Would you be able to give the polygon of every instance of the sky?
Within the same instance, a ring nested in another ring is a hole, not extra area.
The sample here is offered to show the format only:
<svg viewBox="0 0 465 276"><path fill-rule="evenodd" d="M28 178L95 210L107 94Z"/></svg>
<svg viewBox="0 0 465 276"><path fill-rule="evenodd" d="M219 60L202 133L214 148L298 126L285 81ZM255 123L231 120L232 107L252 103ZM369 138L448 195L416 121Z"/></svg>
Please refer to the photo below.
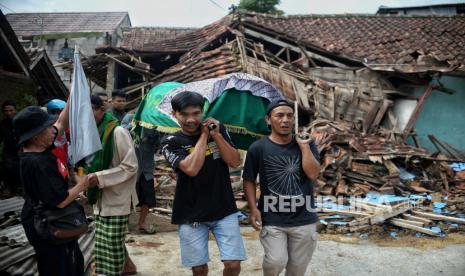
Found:
<svg viewBox="0 0 465 276"><path fill-rule="evenodd" d="M201 27L211 23L228 14L228 8L232 5L238 5L239 0L114 0L110 1L106 0L0 0L0 8L4 14L16 12L84 12L128 11L133 26L194 27ZM349 0L282 0L278 8L284 11L286 15L301 14L328 14L357 13L374 14L381 5L392 7L424 5L446 3L456 3L465 2L464 0Z"/></svg>

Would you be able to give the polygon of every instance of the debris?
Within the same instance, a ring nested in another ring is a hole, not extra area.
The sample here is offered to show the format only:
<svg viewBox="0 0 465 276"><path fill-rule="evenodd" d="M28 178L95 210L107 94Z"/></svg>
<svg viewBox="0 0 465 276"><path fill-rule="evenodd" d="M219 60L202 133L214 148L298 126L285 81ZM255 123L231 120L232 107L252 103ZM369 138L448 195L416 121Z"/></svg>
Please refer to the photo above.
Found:
<svg viewBox="0 0 465 276"><path fill-rule="evenodd" d="M429 213L417 211L412 211L413 214L419 216L427 218L433 220L448 221L455 222L461 224L465 224L465 219L447 216L434 214L433 213Z"/></svg>
<svg viewBox="0 0 465 276"><path fill-rule="evenodd" d="M151 208L155 211L162 213L168 214L172 214L172 210L170 209L155 207L156 208Z"/></svg>
<svg viewBox="0 0 465 276"><path fill-rule="evenodd" d="M387 225L391 225L405 229L433 236L440 236L452 231L452 232L463 231L465 228L461 228L458 224L465 224L465 219L458 217L463 213L456 212L457 217L438 215L426 210L434 210L434 206L441 207L444 212L449 212L448 208L459 205L463 202L463 198L450 199L447 197L442 198L448 202L431 201L432 198L438 198L437 195L432 196L424 194L422 195L410 195L407 197L401 196L369 193L364 198L354 197L347 201L351 205L338 204L328 201L329 197L318 200L317 207L320 213L320 220L326 233L343 233L354 232L356 233L361 231L374 233L387 230L394 231ZM456 226L452 226L452 221Z"/></svg>
<svg viewBox="0 0 465 276"><path fill-rule="evenodd" d="M459 163L455 162L451 164L450 163L450 167L456 172L465 171L465 163Z"/></svg>
<svg viewBox="0 0 465 276"><path fill-rule="evenodd" d="M379 127L376 131L367 132L360 126L354 123L346 121L332 121L321 119L315 119L306 129L314 138L318 147L322 164L318 182L325 183L316 189L317 193L324 195L362 196L372 192L387 194L393 194L405 196L414 193L421 193L440 192L454 194L465 194L465 171L456 173L451 168L445 155L429 155L425 149L405 144L403 140L397 137L393 131ZM454 168L463 166L454 163Z"/></svg>

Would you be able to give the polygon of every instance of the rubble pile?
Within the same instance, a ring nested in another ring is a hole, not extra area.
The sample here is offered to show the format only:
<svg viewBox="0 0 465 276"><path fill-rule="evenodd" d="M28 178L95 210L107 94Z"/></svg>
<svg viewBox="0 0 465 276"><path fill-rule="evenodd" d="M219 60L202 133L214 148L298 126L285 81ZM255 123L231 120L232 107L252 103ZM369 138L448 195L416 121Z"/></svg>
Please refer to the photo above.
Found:
<svg viewBox="0 0 465 276"><path fill-rule="evenodd" d="M449 233L465 232L465 197L455 197L443 196L439 193L427 194L411 195L407 197L391 195L375 194L370 193L363 198L359 197L343 198L336 200L325 197L317 205L320 221L320 232L331 234L345 234L354 233L363 234L385 232L390 232L391 236L396 237L398 232L402 231L407 234L411 232L421 235L436 236L443 236Z"/></svg>
<svg viewBox="0 0 465 276"><path fill-rule="evenodd" d="M390 131L381 128L375 133L365 133L356 127L353 123L322 120L316 120L307 128L314 138L320 152L321 164L321 172L318 180L316 192L325 195L363 196L370 192L387 194L408 195L414 193L428 193L440 191L453 194L465 194L465 171L453 171L448 157L441 155L430 155L423 149L406 144Z"/></svg>

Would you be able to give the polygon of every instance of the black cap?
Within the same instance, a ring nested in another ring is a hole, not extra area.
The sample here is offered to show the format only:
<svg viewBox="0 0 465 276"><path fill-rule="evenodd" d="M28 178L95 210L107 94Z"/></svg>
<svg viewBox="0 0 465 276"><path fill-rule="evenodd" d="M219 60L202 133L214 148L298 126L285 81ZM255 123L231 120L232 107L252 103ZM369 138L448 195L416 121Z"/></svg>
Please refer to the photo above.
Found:
<svg viewBox="0 0 465 276"><path fill-rule="evenodd" d="M29 106L20 111L13 119L13 125L17 132L19 136L19 144L22 144L36 135L40 133L48 127L52 125L57 120L57 116L48 114L40 108L35 106Z"/></svg>
<svg viewBox="0 0 465 276"><path fill-rule="evenodd" d="M269 104L266 111L266 115L269 116L271 114L272 110L280 106L287 106L294 110L294 105L286 100L282 99L280 100L274 101Z"/></svg>

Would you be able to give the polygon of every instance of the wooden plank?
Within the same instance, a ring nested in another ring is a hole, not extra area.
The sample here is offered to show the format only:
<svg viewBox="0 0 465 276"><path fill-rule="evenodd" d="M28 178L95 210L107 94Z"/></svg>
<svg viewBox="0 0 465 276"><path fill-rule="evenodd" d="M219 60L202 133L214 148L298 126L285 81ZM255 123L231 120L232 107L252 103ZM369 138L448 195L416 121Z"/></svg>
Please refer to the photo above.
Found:
<svg viewBox="0 0 465 276"><path fill-rule="evenodd" d="M17 62L23 70L24 74L28 77L30 77L30 72L27 67L27 64L24 64L19 56L17 52L11 44L10 41L4 32L0 28L0 35L4 42L10 50L11 54L13 55Z"/></svg>
<svg viewBox="0 0 465 276"><path fill-rule="evenodd" d="M390 175L399 175L399 170L395 164L389 159L387 159L383 161L383 163L388 170Z"/></svg>
<svg viewBox="0 0 465 276"><path fill-rule="evenodd" d="M106 87L106 92L109 98L111 98L112 91L114 90L115 80L115 63L113 60L109 60L108 63L107 68Z"/></svg>
<svg viewBox="0 0 465 276"><path fill-rule="evenodd" d="M363 122L363 129L365 132L369 132L370 129L373 121L374 121L376 114L381 107L383 103L381 102L374 102L367 114L365 116Z"/></svg>
<svg viewBox="0 0 465 276"><path fill-rule="evenodd" d="M377 224L383 222L388 219L396 216L405 212L409 211L412 208L410 207L399 207L401 208L396 208L392 210L394 211L384 213L373 217L370 220L370 224Z"/></svg>
<svg viewBox="0 0 465 276"><path fill-rule="evenodd" d="M418 221L423 223L427 225L432 224L433 221L428 219L416 216L415 216L408 214L402 214L402 218L403 217L406 219L413 221Z"/></svg>
<svg viewBox="0 0 465 276"><path fill-rule="evenodd" d="M169 200L173 201L174 200L174 196L156 196L156 199L159 200Z"/></svg>
<svg viewBox="0 0 465 276"><path fill-rule="evenodd" d="M424 223L419 221L412 221L403 219L393 218L389 220L391 221L389 222L393 221L409 224L421 227L425 226L424 225Z"/></svg>
<svg viewBox="0 0 465 276"><path fill-rule="evenodd" d="M253 30L245 28L245 33L249 35L269 42L282 47L285 47L297 53L300 53L301 51L298 46L294 46L283 41L273 38L269 36ZM341 68L346 68L346 69L350 68L350 67L346 65L328 58L318 54L306 50L305 53L310 57L316 60L318 60L335 66Z"/></svg>
<svg viewBox="0 0 465 276"><path fill-rule="evenodd" d="M374 215L369 215L362 218L358 218L353 220L354 221L349 222L349 226L357 226L366 225L370 225L370 220L373 216Z"/></svg>
<svg viewBox="0 0 465 276"><path fill-rule="evenodd" d="M375 206L371 205L361 202L356 202L355 205L357 208L361 208L369 212L378 212L386 210L386 207L388 208L390 207L385 206L385 207Z"/></svg>
<svg viewBox="0 0 465 276"><path fill-rule="evenodd" d="M377 114L370 127L370 128L377 127L378 127L381 122L381 121L389 107L391 106L392 102L393 101L388 100L384 100L381 108L379 109Z"/></svg>
<svg viewBox="0 0 465 276"><path fill-rule="evenodd" d="M416 231L430 235L435 236L439 236L440 234L429 229L417 226L414 225L401 222L390 220L389 222L394 225L400 227Z"/></svg>
<svg viewBox="0 0 465 276"><path fill-rule="evenodd" d="M361 225L349 227L350 232L357 232L365 230L367 230L372 226L368 224L366 225Z"/></svg>
<svg viewBox="0 0 465 276"><path fill-rule="evenodd" d="M172 214L172 210L164 208L154 207L156 208L152 208L152 210L157 211L161 213Z"/></svg>
<svg viewBox="0 0 465 276"><path fill-rule="evenodd" d="M345 210L337 210L325 208L321 208L323 209L321 211L324 213L331 213L338 214L355 217L366 216L370 215L370 214L365 212L361 212Z"/></svg>
<svg viewBox="0 0 465 276"><path fill-rule="evenodd" d="M413 211L411 212L415 215L424 217L432 220L436 220L449 221L458 223L463 224L465 224L465 219L458 218L454 217L447 216L436 214L423 212L417 211Z"/></svg>
<svg viewBox="0 0 465 276"><path fill-rule="evenodd" d="M449 191L449 181L448 181L446 173L444 171L440 171L440 175L444 185L445 190L448 191Z"/></svg>
<svg viewBox="0 0 465 276"><path fill-rule="evenodd" d="M422 96L418 102L408 122L403 131L403 139L405 143L415 123L421 112L422 111L427 99L435 87L431 82L426 89Z"/></svg>

